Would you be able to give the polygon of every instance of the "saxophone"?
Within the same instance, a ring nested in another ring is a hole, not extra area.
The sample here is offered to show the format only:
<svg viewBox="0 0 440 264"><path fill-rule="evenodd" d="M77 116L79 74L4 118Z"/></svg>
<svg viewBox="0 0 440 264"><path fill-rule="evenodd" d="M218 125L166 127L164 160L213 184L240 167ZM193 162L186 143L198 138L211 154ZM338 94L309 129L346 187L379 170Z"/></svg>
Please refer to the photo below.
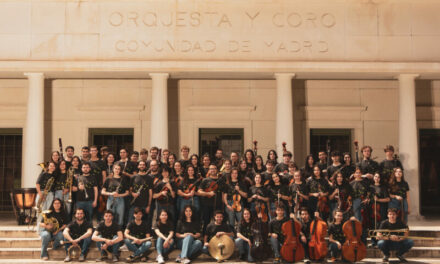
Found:
<svg viewBox="0 0 440 264"><path fill-rule="evenodd" d="M43 204L46 200L48 194L52 187L55 180L54 176L53 178L52 176L47 182L41 197L39 199L37 205L33 208L38 212L36 213L40 213L42 212L42 208Z"/></svg>
<svg viewBox="0 0 440 264"><path fill-rule="evenodd" d="M43 221L45 225L53 224L51 225L54 226L50 229L47 229L48 231L52 233L56 233L59 229L60 228L58 220L54 217L48 217L47 215L51 213L53 211L49 210L46 210L42 212Z"/></svg>
<svg viewBox="0 0 440 264"><path fill-rule="evenodd" d="M68 170L67 173L67 178L66 182L65 189L69 188L69 193L68 200L64 202L71 203L72 203L72 189L73 185L74 169L72 165Z"/></svg>

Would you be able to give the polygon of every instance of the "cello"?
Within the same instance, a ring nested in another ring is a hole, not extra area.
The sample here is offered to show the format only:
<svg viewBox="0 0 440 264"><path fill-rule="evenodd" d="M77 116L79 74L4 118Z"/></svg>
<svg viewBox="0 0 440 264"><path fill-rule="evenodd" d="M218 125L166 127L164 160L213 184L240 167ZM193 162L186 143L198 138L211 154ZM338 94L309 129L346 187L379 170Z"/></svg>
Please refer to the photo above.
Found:
<svg viewBox="0 0 440 264"><path fill-rule="evenodd" d="M309 243L309 255L311 260L319 260L325 258L327 254L328 248L327 243L325 239L325 237L327 234L327 230L328 228L326 223L318 217L315 217L310 226L310 238L311 236Z"/></svg>
<svg viewBox="0 0 440 264"><path fill-rule="evenodd" d="M365 244L361 241L362 229L362 223L357 220L349 220L344 223L342 228L345 236L346 240L342 246L342 255L345 260L352 262L356 262L361 260L366 257L366 248Z"/></svg>
<svg viewBox="0 0 440 264"><path fill-rule="evenodd" d="M271 252L268 246L267 241L268 234L269 232L267 223L263 223L261 214L258 214L258 217L256 221L252 224L251 229L253 235L252 240L252 245L250 251L252 258L259 262L261 262L267 258L267 252Z"/></svg>
<svg viewBox="0 0 440 264"><path fill-rule="evenodd" d="M285 261L290 262L295 262L303 260L305 256L305 252L303 246L300 242L301 224L294 218L282 224L281 229L285 239L280 251L281 256Z"/></svg>

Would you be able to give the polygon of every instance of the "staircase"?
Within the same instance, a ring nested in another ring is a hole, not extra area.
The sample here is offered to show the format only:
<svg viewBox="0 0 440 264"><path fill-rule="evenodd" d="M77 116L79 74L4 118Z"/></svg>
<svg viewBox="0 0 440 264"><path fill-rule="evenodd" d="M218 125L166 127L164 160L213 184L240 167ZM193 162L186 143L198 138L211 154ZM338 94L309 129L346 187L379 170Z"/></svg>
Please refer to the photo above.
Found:
<svg viewBox="0 0 440 264"><path fill-rule="evenodd" d="M41 240L35 231L30 230L26 227L20 226L5 226L0 228L0 263L16 263L39 262L41 246ZM428 259L428 263L434 263L434 259L440 259L440 240L429 240L413 239L415 243L415 247L405 256L409 258ZM436 237L440 238L440 228L431 226L417 226L411 228L410 236L431 237ZM54 250L49 249L49 255L51 260L62 261L65 257L64 247ZM367 253L368 260L375 262L380 262L382 255L379 250L370 248ZM93 241L87 257L87 261L92 261L99 256L99 252ZM154 246L150 249L149 262L154 261L156 257L156 253ZM213 260L208 256L202 254L197 261L212 262ZM121 249L121 262L131 254L125 249ZM169 256L169 261L173 263L179 251L175 249Z"/></svg>

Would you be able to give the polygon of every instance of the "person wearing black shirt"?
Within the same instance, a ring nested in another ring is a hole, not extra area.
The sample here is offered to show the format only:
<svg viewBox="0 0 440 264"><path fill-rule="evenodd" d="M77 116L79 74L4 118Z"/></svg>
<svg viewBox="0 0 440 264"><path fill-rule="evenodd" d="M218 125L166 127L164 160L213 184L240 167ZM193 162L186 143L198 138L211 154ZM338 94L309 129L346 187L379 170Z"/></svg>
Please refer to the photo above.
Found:
<svg viewBox="0 0 440 264"><path fill-rule="evenodd" d="M251 228L253 223L250 210L248 208L244 208L246 209L243 209L243 216L238 226L237 233L237 239L235 240L235 244L238 249L239 255L240 260L246 260L249 262L254 262L254 260L251 255L251 250L252 245L253 233Z"/></svg>
<svg viewBox="0 0 440 264"><path fill-rule="evenodd" d="M108 196L106 208L113 211L117 217L117 221L118 225L123 226L124 224L124 218L125 204L124 197L129 195L129 185L127 177L121 175L121 167L118 163L113 166L113 175L111 178L107 178L103 186L101 193L103 195Z"/></svg>
<svg viewBox="0 0 440 264"><path fill-rule="evenodd" d="M390 201L390 199L388 191L385 185L381 181L381 177L379 173L374 174L374 185L370 186L371 191L372 189L372 194L374 195L373 199L375 199L377 206L380 207L379 210L380 214L378 218L379 218L381 222L387 218L387 214L388 204ZM373 219L374 217L374 211L373 213ZM377 223L378 226L380 223ZM376 228L379 226L374 227Z"/></svg>
<svg viewBox="0 0 440 264"><path fill-rule="evenodd" d="M138 165L134 163L129 160L129 154L127 149L123 148L121 148L120 151L120 159L118 162L118 163L121 167L121 175L129 177L132 177L134 174L136 170L136 165Z"/></svg>
<svg viewBox="0 0 440 264"><path fill-rule="evenodd" d="M282 229L281 228L284 223L289 220L285 215L285 209L283 205L279 204L276 208L276 217L271 220L269 224L269 233L270 241L274 255L274 263L280 263L281 261L280 254L280 250L281 246L284 242L284 237L282 233Z"/></svg>
<svg viewBox="0 0 440 264"><path fill-rule="evenodd" d="M264 213L267 215L269 214L269 210L267 206L267 205L269 201L269 195L268 191L266 187L262 185L262 177L260 174L256 174L255 179L254 177L255 183L255 185L250 187L248 197L248 201L250 204L250 208L253 215L257 215L257 208L259 208L264 209Z"/></svg>
<svg viewBox="0 0 440 264"><path fill-rule="evenodd" d="M217 149L215 154L214 161L215 165L217 166L218 170L222 170L221 169L223 166L225 160L223 156L223 150L221 149Z"/></svg>
<svg viewBox="0 0 440 264"><path fill-rule="evenodd" d="M72 260L68 254L68 250L70 246L74 245L74 246L78 245L81 249L81 253L78 259L80 263L84 261L90 246L93 229L92 223L85 220L85 213L83 209L77 208L75 212L75 220L73 221L65 228L63 233L64 237L64 242L66 253L66 257L64 261L69 262Z"/></svg>
<svg viewBox="0 0 440 264"><path fill-rule="evenodd" d="M37 196L36 199L36 204L38 203L41 198L42 200L44 190L45 191L46 187L49 188L49 186L47 186L48 181L52 178L53 182L52 186L48 190L46 197L42 204L42 211L48 210L52 203L54 198L54 194L53 191L55 186L56 176L57 176L55 172L56 168L56 164L53 162L49 162L47 166L47 171L43 171L39 176L36 183Z"/></svg>
<svg viewBox="0 0 440 264"><path fill-rule="evenodd" d="M100 190L107 177L107 174L105 166L105 162L98 157L98 150L97 146L91 146L90 149L90 159L89 161L91 166L91 170L90 172L91 176L96 178L96 181L98 185L98 187Z"/></svg>
<svg viewBox="0 0 440 264"><path fill-rule="evenodd" d="M65 160L61 160L59 164L59 171L55 181L54 192L54 197L59 199L63 201L65 209L67 214L70 215L71 211L71 203L68 203L67 201L69 197L69 189L67 183L67 164ZM72 184L73 182L74 178L72 178Z"/></svg>
<svg viewBox="0 0 440 264"><path fill-rule="evenodd" d="M274 161L272 160L268 160L266 163L266 171L260 174L262 179L261 181L263 186L264 185L267 186L272 180L272 174L274 173L274 169L276 165ZM255 182L255 179L254 180Z"/></svg>
<svg viewBox="0 0 440 264"><path fill-rule="evenodd" d="M128 221L131 222L134 218L133 212L136 207L143 209L143 219L146 220L151 211L152 198L153 196L152 194L153 182L152 178L147 174L146 169L146 161L140 160L138 164L138 174L134 175L130 180L130 192L132 197L131 206L129 212L129 217Z"/></svg>
<svg viewBox="0 0 440 264"><path fill-rule="evenodd" d="M141 260L151 246L152 245L150 233L147 231L151 229L149 229L146 221L142 220L143 214L141 208L135 207L133 211L134 220L129 223L126 228L124 233L125 237L124 242L128 250L134 253L129 257L128 262L135 262Z"/></svg>
<svg viewBox="0 0 440 264"><path fill-rule="evenodd" d="M293 175L293 181L289 186L289 208L291 218L293 213L294 215L294 208L296 207L298 208L307 207L308 202L309 198L309 192L307 184L302 180L301 171L295 171ZM295 203L299 203L298 205Z"/></svg>
<svg viewBox="0 0 440 264"><path fill-rule="evenodd" d="M310 263L309 256L309 242L311 238L310 233L310 227L312 222L310 216L308 209L306 207L302 207L301 209L300 207L300 218L301 228L300 241L304 248L305 253L305 257L304 262L306 263Z"/></svg>
<svg viewBox="0 0 440 264"><path fill-rule="evenodd" d="M343 168L341 170L342 175L343 173L344 178L348 183L350 180L351 175L353 174L355 170L355 166L352 161L350 153L347 152L343 154L344 164Z"/></svg>
<svg viewBox="0 0 440 264"><path fill-rule="evenodd" d="M189 164L186 169L186 173L184 173L184 178L182 184L178 188L177 193L179 197L178 202L180 205L177 207L180 209L180 213L182 213L182 209L187 205L192 205L194 210L194 214L198 214L200 217L199 211L200 213L200 202L199 197L197 194L198 188L202 180L202 177L196 177L194 168L192 164Z"/></svg>
<svg viewBox="0 0 440 264"><path fill-rule="evenodd" d="M204 246L202 250L203 253L208 254L209 254L209 242L214 236L219 237L223 235L226 235L232 238L234 235L234 231L233 227L232 227L226 223L222 222L224 217L222 211L218 210L217 209L214 213L214 222L210 223L206 228L206 230L204 234Z"/></svg>
<svg viewBox="0 0 440 264"><path fill-rule="evenodd" d="M384 149L385 154L386 158L379 164L379 167L381 175L382 183L384 183L388 184L389 179L394 171L394 168L401 168L403 171L403 166L399 159L398 159L397 155L394 155L394 147L391 145L386 145Z"/></svg>
<svg viewBox="0 0 440 264"><path fill-rule="evenodd" d="M350 203L352 195L353 190L351 185L347 182L345 180L341 172L340 171L336 173L334 178L333 185L331 188L329 198L330 202L331 214L333 218L335 210L339 210L343 212L343 221L347 220L351 214L351 205Z"/></svg>
<svg viewBox="0 0 440 264"><path fill-rule="evenodd" d="M153 190L153 198L156 199L156 212L158 216L161 210L166 210L172 220L176 220L175 215L174 198L175 200L177 189L175 184L170 178L170 174L168 169L164 168L162 170L162 179L155 184Z"/></svg>
<svg viewBox="0 0 440 264"><path fill-rule="evenodd" d="M364 210L368 210L367 206L369 203L370 190L369 185L369 180L365 178L362 178L362 174L361 169L357 167L354 174L354 180L350 183L353 189L352 198L352 204L354 215L356 219L362 222L363 220L361 212L361 209L364 208Z"/></svg>
<svg viewBox="0 0 440 264"><path fill-rule="evenodd" d="M160 264L166 263L163 256L171 251L174 245L174 239L173 241L174 231L174 226L171 220L167 211L162 209L158 214L158 218L156 224L153 229L158 237L156 243L157 257L156 261Z"/></svg>
<svg viewBox="0 0 440 264"><path fill-rule="evenodd" d="M331 258L328 262L334 262L338 258L339 258L342 251L342 246L344 243L346 238L342 230L343 222L343 212L339 210L335 210L333 215L334 221L329 227L328 231L329 239L329 246L328 246Z"/></svg>
<svg viewBox="0 0 440 264"><path fill-rule="evenodd" d="M62 244L60 243L63 239L63 229L65 228L68 221L67 215L64 210L62 201L57 198L53 200L51 205L50 210L42 213L43 217L39 225L43 230L40 234L41 239L42 243L41 252L41 258L44 260L48 260L48 255L47 248L50 241L54 240L52 250L57 248ZM54 231L54 226L52 221L45 222L44 219L55 218L58 223L58 229Z"/></svg>
<svg viewBox="0 0 440 264"><path fill-rule="evenodd" d="M202 247L202 243L199 239L201 236L201 226L199 221L197 221L196 217L193 212L193 209L191 205L187 205L183 207L183 212L179 221L176 228L177 248L181 250L181 252L177 258L175 262L181 262L185 264L190 264L190 258L193 258L197 253L201 251Z"/></svg>
<svg viewBox="0 0 440 264"><path fill-rule="evenodd" d="M278 204L283 204L284 208L287 208L289 197L290 197L288 191L288 185L286 184L282 184L280 175L276 173L272 173L272 179L271 183L267 186L269 193L270 215L269 213L270 219L273 219L276 215L275 211Z"/></svg>
<svg viewBox="0 0 440 264"><path fill-rule="evenodd" d="M197 195L201 196L201 205L203 208L202 213L203 225L204 231L209 223L212 217L215 210L218 209L222 209L222 192L221 187L218 183L219 179L217 175L217 168L213 163L209 167L209 173L207 178L203 179L197 191Z"/></svg>
<svg viewBox="0 0 440 264"><path fill-rule="evenodd" d="M410 213L409 208L410 199L409 198L409 191L410 189L408 183L405 181L402 169L400 168L395 168L393 173L389 181L389 195L391 199L389 203L389 208L396 208L399 215L403 223L407 223L408 214Z"/></svg>
<svg viewBox="0 0 440 264"><path fill-rule="evenodd" d="M412 239L405 238L409 233L409 229L405 233L391 233L390 235L386 236L379 232L377 235L378 243L378 248L384 253L383 261L388 262L390 254L390 251L397 251L397 257L401 262L407 262L403 255L407 252L413 247L414 243ZM387 215L388 219L383 221L380 225L379 229L395 230L400 229L408 229L407 225L405 224L397 218L397 211L393 208L389 208Z"/></svg>
<svg viewBox="0 0 440 264"><path fill-rule="evenodd" d="M360 167L362 174L363 175L365 175L371 182L373 179L374 173L378 172L380 171L379 164L371 158L371 155L373 151L372 147L368 146L364 146L361 148L361 152L363 156L363 157L362 161L358 164L356 165Z"/></svg>
<svg viewBox="0 0 440 264"><path fill-rule="evenodd" d="M308 154L310 155L307 155L305 161L305 165L302 169L301 168L304 179L302 180L306 180L312 177L313 175L313 169L315 162L314 158L312 154Z"/></svg>
<svg viewBox="0 0 440 264"><path fill-rule="evenodd" d="M340 171L341 170L343 165L341 164L340 159L340 155L339 151L333 151L331 154L332 164L327 167L327 175L329 180L333 182L336 175L335 173Z"/></svg>
<svg viewBox="0 0 440 264"><path fill-rule="evenodd" d="M236 222L240 222L241 218L242 212L244 205L243 201L247 198L247 188L243 181L239 180L238 175L238 168L233 168L230 175L227 178L224 192L222 196L225 206L225 210L228 217L229 224L234 227ZM237 199L239 199L240 210L234 209L232 208L234 202L233 198L235 194Z"/></svg>
<svg viewBox="0 0 440 264"><path fill-rule="evenodd" d="M277 152L274 150L272 149L268 151L267 157L267 161L272 160L274 163L274 168L278 163L278 159L277 161L278 157Z"/></svg>
<svg viewBox="0 0 440 264"><path fill-rule="evenodd" d="M264 164L263 159L261 155L257 155L255 158L255 162L254 169L255 173L259 173L260 174L264 172L265 170L266 172L266 166Z"/></svg>
<svg viewBox="0 0 440 264"><path fill-rule="evenodd" d="M313 169L314 169L314 174L311 179L308 180L307 183L309 190L309 209L311 213L319 212L322 217L323 217L324 221L328 218L329 214L329 207L327 199L329 194L330 186L327 179L322 176L321 168L316 164ZM323 208L318 208L318 203L321 198L323 204Z"/></svg>
<svg viewBox="0 0 440 264"><path fill-rule="evenodd" d="M122 244L123 236L121 228L118 224L113 221L113 212L110 210L106 210L104 213L104 221L100 222L93 234L92 240L96 242L98 248L101 254L97 261L101 261L106 260L108 256L108 252L111 251L113 256L112 261L115 262L119 261L119 249Z"/></svg>
<svg viewBox="0 0 440 264"><path fill-rule="evenodd" d="M179 160L182 166L182 168L185 168L191 163L189 158L189 154L190 148L188 146L184 145L185 146L182 146L180 150L181 152L181 159Z"/></svg>
<svg viewBox="0 0 440 264"><path fill-rule="evenodd" d="M77 208L82 208L85 210L87 219L90 223L93 218L93 208L97 207L98 189L96 179L90 175L91 168L89 162L83 162L82 167L82 172L83 174L79 176L74 190L77 190L76 197L76 202Z"/></svg>
<svg viewBox="0 0 440 264"><path fill-rule="evenodd" d="M210 157L207 153L202 156L202 164L200 172L201 172L203 178L206 178L209 171L209 167L211 163Z"/></svg>
<svg viewBox="0 0 440 264"><path fill-rule="evenodd" d="M327 161L328 156L326 152L324 151L319 151L318 154L318 161L315 165L319 166L320 169L323 175L323 176L327 175L327 170L326 172L327 167L331 164L328 164L328 159Z"/></svg>
<svg viewBox="0 0 440 264"><path fill-rule="evenodd" d="M283 162L276 165L275 170L276 173L279 174L283 174L288 172L288 166L290 162L292 157L292 153L290 151L286 151L283 155Z"/></svg>

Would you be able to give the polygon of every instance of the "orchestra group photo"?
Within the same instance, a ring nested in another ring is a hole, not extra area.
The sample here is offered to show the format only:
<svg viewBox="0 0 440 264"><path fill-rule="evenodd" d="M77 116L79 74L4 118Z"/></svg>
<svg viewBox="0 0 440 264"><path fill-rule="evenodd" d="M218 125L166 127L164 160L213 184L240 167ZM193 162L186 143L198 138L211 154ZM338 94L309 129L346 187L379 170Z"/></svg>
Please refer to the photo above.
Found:
<svg viewBox="0 0 440 264"><path fill-rule="evenodd" d="M41 260L52 260L48 248L65 250L64 262L79 261L91 261L87 257L91 245L95 244L100 253L96 261L119 262L136 262L155 261L160 264L167 262L187 264L203 256L214 261L293 263L343 262L354 263L367 258L368 249L380 249L382 261L388 263L391 257L399 263L408 262L404 255L415 245L409 234L408 217L410 213L410 187L405 179L405 171L393 146L387 145L378 150L367 145L361 146L354 142L354 155L331 149L328 141L326 149L307 155L304 161L295 160L286 143L282 143L282 154L273 149L265 153L258 153L258 142L253 140L253 146L242 153L233 152L227 155L219 148L212 157L209 153L194 154L188 146L180 146L180 153L174 153L159 146L133 151L121 146L115 154L106 146L84 146L79 150L71 146L63 148L60 140L60 149L52 152L45 162L41 163L42 172L35 176L37 195L35 207L35 228L41 238ZM384 151L385 160L377 160L376 153ZM127 258L121 256L122 251L130 251Z"/></svg>

